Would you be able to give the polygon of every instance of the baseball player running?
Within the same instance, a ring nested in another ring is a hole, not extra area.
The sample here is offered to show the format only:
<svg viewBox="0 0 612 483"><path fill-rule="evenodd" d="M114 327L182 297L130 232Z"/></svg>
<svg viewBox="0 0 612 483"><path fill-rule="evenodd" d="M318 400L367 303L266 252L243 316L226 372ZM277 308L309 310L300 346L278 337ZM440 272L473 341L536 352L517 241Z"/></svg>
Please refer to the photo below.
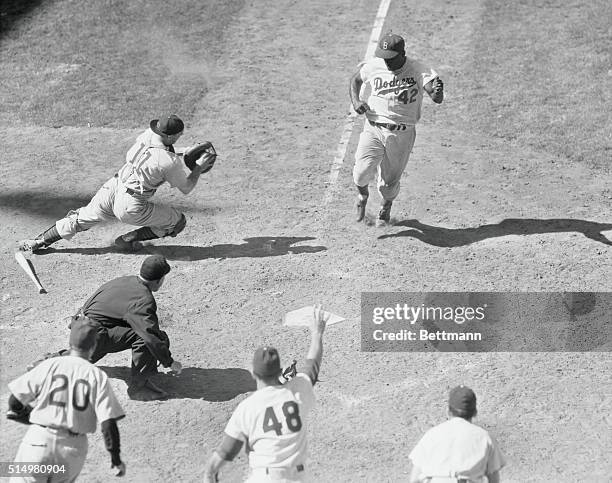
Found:
<svg viewBox="0 0 612 483"><path fill-rule="evenodd" d="M116 476L124 476L126 468L120 457L120 437L116 421L124 417L124 412L115 396L105 373L87 361L94 348L96 327L86 316L75 316L72 320L69 340L70 350L68 355L45 360L30 371L9 383L10 396L8 417L31 425L25 435L14 461L51 465L59 471L53 474L48 473L11 479L10 481L72 482L76 480L84 464L88 449L87 433L95 433L97 421L101 421L101 429L104 436L105 445L111 456L111 469ZM34 406L29 413L29 405Z"/></svg>
<svg viewBox="0 0 612 483"><path fill-rule="evenodd" d="M409 455L413 465L410 482L415 483L423 482L430 483L482 483L486 475L488 483L496 483L500 482L499 471L505 464L505 459L496 443L487 431L471 422L472 418L477 414L475 393L467 386L457 386L450 391L448 406L448 420L428 430Z"/></svg>
<svg viewBox="0 0 612 483"><path fill-rule="evenodd" d="M213 453L206 466L205 481L210 482L218 481L218 472L225 463L233 460L245 443L248 454L251 473L247 483L270 482L285 483L305 481L307 473L305 464L307 456L307 445L306 434L307 418L315 402L313 387L317 380L322 357L322 338L328 318L320 306L315 306L311 332L311 341L304 370L299 372L290 380L284 384L278 381L282 371L278 351L271 347L262 347L255 350L252 373L257 385L257 390L238 405L226 426L222 443Z"/></svg>
<svg viewBox="0 0 612 483"><path fill-rule="evenodd" d="M357 222L361 221L365 218L367 200L369 196L369 184L378 174L378 188L382 201L376 224L381 227L389 223L392 204L400 191L400 178L407 164L416 136L415 126L420 119L423 92L427 93L435 103L440 104L443 100L443 83L436 72L419 61L407 58L405 54L405 42L401 36L388 32L381 38L375 51L375 57L361 64L358 70L350 79L350 96L353 107L358 114L365 114L366 118L356 151L353 179L358 190L357 211ZM369 89L369 96L366 103L360 99L361 88L365 84Z"/></svg>
<svg viewBox="0 0 612 483"><path fill-rule="evenodd" d="M185 215L172 207L158 206L150 201L158 188L165 182L187 195L195 188L202 173L211 169L216 158L215 153L206 153L197 160L191 171L187 168L181 154L176 154L173 146L182 135L184 130L184 122L175 115L167 115L151 121L150 127L139 136L127 153L125 165L99 189L88 205L72 211L34 239L23 240L18 243L19 250L36 252L62 239L70 240L76 233L88 230L95 225L111 219L116 218L127 224L135 225L141 227L116 238L115 245L121 250L137 250L143 245L139 242L168 236L175 237L185 228L186 220Z"/></svg>

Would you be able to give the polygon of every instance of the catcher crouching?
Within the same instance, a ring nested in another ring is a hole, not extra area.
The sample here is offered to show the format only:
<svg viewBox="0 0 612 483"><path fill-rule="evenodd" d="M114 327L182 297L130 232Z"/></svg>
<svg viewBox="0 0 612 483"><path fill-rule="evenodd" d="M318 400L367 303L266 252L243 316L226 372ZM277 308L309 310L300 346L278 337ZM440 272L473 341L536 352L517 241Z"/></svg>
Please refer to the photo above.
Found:
<svg viewBox="0 0 612 483"><path fill-rule="evenodd" d="M34 238L18 241L18 248L23 251L37 252L62 239L70 240L79 232L86 231L97 224L113 219L118 219L127 224L140 227L116 238L115 244L120 250L140 250L143 241L169 236L174 238L185 228L187 221L185 215L172 207L157 205L150 200L161 185L166 182L186 195L194 189L201 175L211 170L216 160L217 154L211 142L202 143L187 149L183 154L175 152L174 145L183 134L184 122L175 115L167 115L151 121L148 129L141 133L127 153L124 165L97 192L86 206L71 211L52 226Z"/></svg>

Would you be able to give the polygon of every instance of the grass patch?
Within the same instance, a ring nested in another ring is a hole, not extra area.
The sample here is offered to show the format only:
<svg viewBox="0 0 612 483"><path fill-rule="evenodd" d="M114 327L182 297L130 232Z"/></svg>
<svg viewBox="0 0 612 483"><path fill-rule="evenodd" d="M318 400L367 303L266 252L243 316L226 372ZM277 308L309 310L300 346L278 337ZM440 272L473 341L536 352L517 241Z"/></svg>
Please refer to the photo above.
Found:
<svg viewBox="0 0 612 483"><path fill-rule="evenodd" d="M25 123L47 126L69 125L80 126L90 123L96 126L121 127L136 127L158 113L170 111L188 117L207 90L209 76L223 44L223 31L243 5L243 0L219 3L212 0L177 0L171 4L162 1L132 0L128 2L117 0L86 2L75 0L57 0L43 3L14 17L9 30L2 33L0 51L2 66L0 73L0 110L2 117L17 119Z"/></svg>
<svg viewBox="0 0 612 483"><path fill-rule="evenodd" d="M461 80L457 89L465 92L462 117L473 126L485 133L579 162L601 167L608 165L612 149L610 114L612 107L610 83L612 78L610 67L612 3L606 0L594 0L587 2L552 0L506 2L501 0L488 0L475 45L471 64L467 70L470 74Z"/></svg>

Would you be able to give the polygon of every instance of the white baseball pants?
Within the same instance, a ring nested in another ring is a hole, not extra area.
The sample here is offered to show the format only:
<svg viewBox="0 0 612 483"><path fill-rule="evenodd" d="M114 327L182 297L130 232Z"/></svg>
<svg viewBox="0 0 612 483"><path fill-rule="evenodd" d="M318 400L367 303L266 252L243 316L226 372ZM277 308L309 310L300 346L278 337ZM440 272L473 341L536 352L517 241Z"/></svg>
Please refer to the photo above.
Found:
<svg viewBox="0 0 612 483"><path fill-rule="evenodd" d="M87 205L69 213L66 217L56 222L56 227L59 235L64 239L69 240L78 232L87 230L95 225L115 218L127 224L138 226L148 226L157 236L162 237L173 232L174 228L181 219L182 213L171 207L157 205L151 202L148 197L130 194L116 176L108 180L98 191Z"/></svg>
<svg viewBox="0 0 612 483"><path fill-rule="evenodd" d="M401 177L407 165L416 137L415 126L409 126L404 130L390 130L381 127L373 126L366 119L363 131L360 136L355 155L355 163L353 171L353 181L358 186L366 186L378 177L377 184L378 190L382 198L387 201L393 201L399 194Z"/></svg>
<svg viewBox="0 0 612 483"><path fill-rule="evenodd" d="M48 428L32 424L26 433L19 447L15 460L17 462L63 466L65 472L60 472L52 475L48 473L23 477L11 477L9 482L30 482L63 483L74 482L83 468L88 450L88 441L86 435L72 435L66 431Z"/></svg>

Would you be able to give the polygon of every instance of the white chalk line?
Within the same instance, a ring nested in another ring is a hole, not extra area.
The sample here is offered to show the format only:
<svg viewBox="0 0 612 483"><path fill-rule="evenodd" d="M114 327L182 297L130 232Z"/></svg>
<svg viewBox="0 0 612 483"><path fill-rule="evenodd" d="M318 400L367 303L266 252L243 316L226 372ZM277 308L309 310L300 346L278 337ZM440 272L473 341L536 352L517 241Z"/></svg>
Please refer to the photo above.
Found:
<svg viewBox="0 0 612 483"><path fill-rule="evenodd" d="M337 189L337 181L347 153L348 144L353 131L355 119L358 117L350 104L349 107L349 113L345 121L342 132L335 155L331 163L330 172L324 199L324 208L326 208L331 202ZM381 0L376 16L364 58L365 60L373 56L379 38L386 18L391 0Z"/></svg>

